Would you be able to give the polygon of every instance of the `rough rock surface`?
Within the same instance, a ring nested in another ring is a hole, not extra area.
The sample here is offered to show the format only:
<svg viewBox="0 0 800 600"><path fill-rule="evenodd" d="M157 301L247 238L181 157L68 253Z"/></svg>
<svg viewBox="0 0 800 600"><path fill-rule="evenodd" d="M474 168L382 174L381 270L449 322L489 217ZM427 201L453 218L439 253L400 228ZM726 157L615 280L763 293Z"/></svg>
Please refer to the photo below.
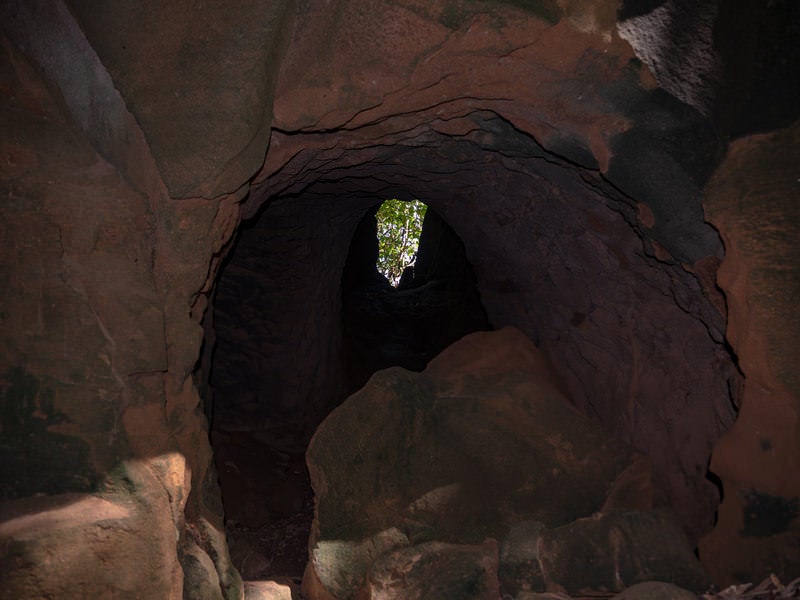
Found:
<svg viewBox="0 0 800 600"><path fill-rule="evenodd" d="M135 3L122 3L107 11L98 10L94 3L81 0L68 0L66 3L114 82L128 108L142 126L160 172L172 197L217 197L236 190L252 176L262 163L270 129L272 96L281 52L286 43L294 12L293 2L264 0L233 5L206 5L201 8L183 0L143 9Z"/></svg>
<svg viewBox="0 0 800 600"><path fill-rule="evenodd" d="M515 596L524 591L545 589L546 585L539 561L540 554L539 549L541 535L546 529L545 524L537 521L523 521L511 526L500 548L499 576L502 582L502 591Z"/></svg>
<svg viewBox="0 0 800 600"><path fill-rule="evenodd" d="M730 314L727 337L738 355L745 378L739 417L734 427L718 442L710 468L722 479L726 493L715 530L701 543L700 552L715 580L724 585L761 580L774 572L783 582L795 578L800 571L800 398L800 377L798 371L800 320L796 308L800 292L800 266L797 242L800 237L800 205L797 201L799 185L797 166L800 162L800 123L770 135L754 136L737 141L709 185L707 202L712 222L719 227L728 251L719 273L719 283L728 298ZM745 201L758 198L758 203Z"/></svg>
<svg viewBox="0 0 800 600"><path fill-rule="evenodd" d="M373 600L425 600L431 598L447 598L468 600L494 600L500 597L497 574L498 560L497 542L488 541L480 545L464 545L430 542L390 552L380 557L371 565L368 577L368 599Z"/></svg>
<svg viewBox="0 0 800 600"><path fill-rule="evenodd" d="M290 586L271 581L261 581L257 582L246 582L244 588L244 600L293 600L295 597Z"/></svg>
<svg viewBox="0 0 800 600"><path fill-rule="evenodd" d="M217 274L242 217L295 201L322 230L302 233L309 253L284 252L291 265L274 266L274 288L294 287L275 311L330 301L341 300L336 273L316 274L325 289L313 289L315 263L334 269L346 264L351 228L372 205L389 196L423 197L461 238L490 324L517 326L551 355L576 406L653 459L656 501L673 506L693 540L709 530L724 492L717 528L700 549L719 583L758 580L768 571L796 572L798 557L797 310L796 122L800 113L800 4L790 0L694 3L689 0L632 0L251 2L235 6L181 0L143 11L136 2L93 3L82 0L10 0L0 3L0 283L0 427L0 497L26 503L38 494L91 496L124 461L182 454L191 472L191 490L180 526L179 559L231 599L242 591L228 557L206 418L214 415L209 384L215 333L236 347L237 332L216 331L210 310ZM318 363L310 373L292 371L258 397L300 412L342 400L339 368L340 314L296 311L291 325L270 314L279 329L260 352L246 347L264 372L287 368L283 349L313 350ZM713 444L732 424L741 406L741 423L717 446L712 463L718 486L705 479ZM710 187L707 179L728 152Z"/></svg>
<svg viewBox="0 0 800 600"><path fill-rule="evenodd" d="M319 426L306 455L316 496L315 519L310 542L311 557L303 586L310 598L348 598L357 596L372 568L391 572L390 566L375 566L376 559L399 546L397 558L403 564L418 545L433 540L458 544L477 544L486 539L503 540L517 524L536 521L549 530L539 541L537 529L531 542L547 552L536 556L548 588L560 589L574 580L594 589L623 589L624 583L648 579L648 574L673 576L698 588L703 574L680 530L652 513L611 513L607 520L589 521L602 529L592 547L601 555L612 555L601 576L593 578L569 562L575 543L562 526L581 529L580 519L604 510L612 496L618 509L629 508L650 509L651 489L628 472L642 468L629 448L613 439L576 411L559 391L547 361L519 331L509 328L495 332L471 334L444 351L419 375L395 367L375 374L367 385L338 408ZM515 550L503 552L504 561L524 554L524 532ZM619 543L615 536L618 529L631 546ZM391 585L374 580L376 589ZM623 493L633 487L638 493Z"/></svg>
<svg viewBox="0 0 800 600"><path fill-rule="evenodd" d="M336 265L344 264L354 221L386 197L420 198L445 220L462 241L490 325L517 327L548 351L578 408L653 459L657 496L674 507L692 540L711 529L720 492L705 476L712 445L734 420L738 373L724 341L724 304L712 280L722 250L717 233L703 220L700 187L720 149L715 132L699 113L653 87L654 81L615 32L613 3L552 3L524 9L509 3L452 12L443 4L344 2L334 7L302 6L276 90L275 127L265 164L243 206L243 216L255 216L263 204L259 226L266 240L283 235L280 224L270 228L269 215L285 202L319 207L323 220L340 226L317 228L307 244L298 244L305 267L277 264L280 306L304 307L302 322L270 328L269 345L247 344L242 352L259 357L259 373L291 373L298 363L286 357L300 354L317 332L327 340L308 353L340 359L339 318L320 319L326 297L339 301L339 290L326 288ZM290 404L302 411L309 401L334 406L343 399L341 380L324 362L315 364L309 377L293 377L298 386L280 380L252 395L265 402ZM249 336L239 328L218 333L232 349ZM261 311L257 294L240 310ZM320 283L305 285L293 296L288 288L303 281ZM360 35L366 25L375 28L369 36ZM239 267L235 253L229 266Z"/></svg>
<svg viewBox="0 0 800 600"><path fill-rule="evenodd" d="M321 201L297 199L275 202L266 207L261 218L243 229L237 242L235 255L222 274L217 295L215 322L218 332L218 358L212 373L218 404L215 426L220 429L265 429L274 415L300 420L301 414L316 415L318 421L331 407L329 397L341 397L346 393L343 372L341 306L340 284L350 240L361 215L336 199Z"/></svg>
<svg viewBox="0 0 800 600"><path fill-rule="evenodd" d="M660 581L653 581L636 584L616 595L611 600L697 600L697 594L681 588L673 584Z"/></svg>
<svg viewBox="0 0 800 600"><path fill-rule="evenodd" d="M223 596L219 578L213 562L207 553L190 538L182 542L180 560L184 575L184 597L196 600L222 600Z"/></svg>
<svg viewBox="0 0 800 600"><path fill-rule="evenodd" d="M65 494L10 501L0 507L0 597L10 600L24 598L109 598L113 597L178 598L183 594L183 573L178 558L176 541L182 528L183 510L189 490L188 474L183 456L174 455L148 462L127 462L106 485L103 495ZM187 595L194 598L222 598L217 586L217 596Z"/></svg>
<svg viewBox="0 0 800 600"><path fill-rule="evenodd" d="M621 591L634 584L650 580L667 581L697 592L705 591L711 583L671 514L657 511L615 511L597 518L584 518L559 528L542 532L538 550L542 573L548 589L562 590L576 596L593 591Z"/></svg>
<svg viewBox="0 0 800 600"><path fill-rule="evenodd" d="M215 568L222 595L237 598L238 576L230 567L222 527L222 511L200 399L191 376L200 350L204 284L215 273L214 255L231 235L237 221L236 196L171 203L144 134L115 89L112 80L66 7L59 3L8 3L3 3L0 120L2 124L0 177L3 196L0 224L4 253L0 268L4 291L0 313L4 331L0 347L0 497L25 503L37 495L96 494L125 461L159 462L164 456L181 456L189 468L192 492L176 512L162 502L166 514L134 515L142 535L163 540L163 518L171 519L170 555L155 553L167 571L173 570L183 549L197 549L175 541L200 532L195 542ZM119 585L127 585L140 574L123 560L116 575ZM100 563L88 563L87 574L106 582ZM96 527L90 518L74 539L89 537ZM131 493L133 502L148 503L146 486ZM50 550L56 554L69 537L52 537ZM164 577L154 574L153 586L161 585Z"/></svg>

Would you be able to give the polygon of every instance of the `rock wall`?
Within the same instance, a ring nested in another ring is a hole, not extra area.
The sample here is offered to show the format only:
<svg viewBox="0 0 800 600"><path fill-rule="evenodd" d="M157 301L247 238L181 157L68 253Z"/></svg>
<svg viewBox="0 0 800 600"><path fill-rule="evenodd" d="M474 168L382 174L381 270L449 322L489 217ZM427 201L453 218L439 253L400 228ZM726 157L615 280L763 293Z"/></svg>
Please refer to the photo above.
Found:
<svg viewBox="0 0 800 600"><path fill-rule="evenodd" d="M796 230L797 71L789 59L797 49L798 11L792 2L757 3L710 2L690 11L686 2L549 1L533 2L402 1L272 2L197 6L185 0L158 7L122 1L104 8L82 1L8 1L0 5L2 55L0 74L2 221L0 380L2 399L0 482L3 534L19 541L29 516L59 509L65 494L79 494L79 503L148 497L170 517L138 520L174 543L158 546L165 573L142 595L240 597L238 577L227 561L219 497L201 398L210 359L210 335L200 371L196 370L217 274L242 219L291 210L305 230L306 256L283 255L311 283L327 267L319 288L301 284L269 315L279 345L320 353L317 372L290 374L309 389L285 407L292 411L336 401L339 289L350 236L367 207L387 197L421 197L461 238L490 322L519 327L560 367L559 377L577 407L654 459L659 502L672 505L694 540L712 528L720 490L705 478L713 447L741 411L740 420L718 443L710 466L722 481L724 498L715 530L700 549L717 582L757 579L769 569L787 575L797 568L798 532L796 346ZM17 555L3 557L3 576L38 554L26 541ZM263 367L288 375L286 358L266 349ZM307 307L324 306L315 325L295 339ZM661 69L651 48L668 49L675 60ZM178 454L187 469L162 469L164 458ZM775 133L728 142L730 137L778 127ZM101 580L91 592L105 596L116 582ZM689 58L702 67L687 74L679 69ZM55 496L46 507L32 500L37 493ZM142 466L146 472L131 487L129 472ZM181 471L176 485L158 478ZM217 327L220 349L231 340ZM703 42L687 49L683 38Z"/></svg>
<svg viewBox="0 0 800 600"><path fill-rule="evenodd" d="M221 251L238 224L238 202L263 155L269 123L270 92L281 36L264 35L289 23L281 16L287 5L271 3L267 23L220 10L178 36L173 28L191 9L187 3L145 12L130 3L107 12L75 2L5 2L0 9L2 28L2 263L4 335L0 347L2 402L2 458L3 542L2 597L36 597L64 593L93 596L241 598L241 581L227 559L219 495L201 403L192 376L204 334L200 324ZM235 110L237 98L258 113L256 118L209 128L208 112L224 115L223 104ZM227 30L208 27L224 14L240 22L241 44L232 55ZM248 65L259 65L263 76L237 91L218 83L226 72L250 80ZM62 567L45 570L40 547L54 543ZM176 455L186 469L165 472L159 465ZM87 579L59 582L79 565ZM120 572L104 578L106 564L115 564ZM46 506L32 497L42 494L53 496ZM256 164L241 158L255 147ZM147 577L139 577L143 565L152 563ZM62 505L90 508L72 513ZM106 542L98 543L96 531L105 532ZM200 45L187 50L188 39Z"/></svg>
<svg viewBox="0 0 800 600"><path fill-rule="evenodd" d="M257 177L244 211L252 213L265 198L300 197L324 207L331 197L354 207L386 197L423 198L462 239L489 320L495 327L515 325L549 353L576 404L605 423L607 429L655 458L660 502L675 506L694 540L711 528L719 492L705 476L713 443L734 421L738 372L724 342L724 304L712 282L722 249L717 233L702 219L701 186L722 148L713 128L698 112L659 90L615 29L606 7L571 4L556 24L504 3L474 13L466 4L456 20L443 3L430 6L352 2L327 9L313 5L302 7L276 91L275 128L265 167ZM324 264L322 255L310 255L306 265ZM331 237L330 248L342 247Z"/></svg>
<svg viewBox="0 0 800 600"><path fill-rule="evenodd" d="M800 571L800 412L800 379L797 373L799 319L794 308L800 293L797 239L800 232L800 214L797 201L800 182L796 165L800 164L800 128L797 124L772 134L747 137L736 141L708 187L707 204L712 222L719 228L726 244L726 255L719 273L719 283L726 295L730 309L727 335L746 375L739 416L734 426L717 444L710 468L722 478L726 494L719 513L719 524L700 546L712 574L720 581L732 581L749 572L757 579L775 571L787 578Z"/></svg>

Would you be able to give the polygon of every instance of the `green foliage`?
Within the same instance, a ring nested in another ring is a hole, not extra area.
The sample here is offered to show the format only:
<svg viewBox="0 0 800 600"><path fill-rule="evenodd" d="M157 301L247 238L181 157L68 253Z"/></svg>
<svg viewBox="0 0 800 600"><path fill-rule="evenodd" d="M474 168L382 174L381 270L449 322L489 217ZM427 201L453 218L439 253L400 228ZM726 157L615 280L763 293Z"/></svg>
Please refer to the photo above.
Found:
<svg viewBox="0 0 800 600"><path fill-rule="evenodd" d="M415 262L423 221L427 206L419 200L405 201L390 199L383 202L376 215L377 221L377 234L379 246L379 254L377 268L393 285L397 287L404 269Z"/></svg>

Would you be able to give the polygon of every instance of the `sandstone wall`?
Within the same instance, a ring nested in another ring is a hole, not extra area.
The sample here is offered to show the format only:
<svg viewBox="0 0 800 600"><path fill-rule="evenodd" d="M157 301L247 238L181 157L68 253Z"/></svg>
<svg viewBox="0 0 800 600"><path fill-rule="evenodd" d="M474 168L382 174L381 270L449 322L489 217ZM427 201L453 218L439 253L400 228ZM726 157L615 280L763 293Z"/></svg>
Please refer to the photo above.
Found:
<svg viewBox="0 0 800 600"><path fill-rule="evenodd" d="M155 514L107 524L111 544L76 551L83 571L90 574L120 551L130 569L139 570L147 552L159 557L167 576L97 578L80 587L88 598L128 593L148 597L181 597L181 589L214 597L240 598L241 582L228 561L222 525L222 510L201 403L192 376L204 335L200 323L221 253L238 223L238 203L247 191L246 181L263 159L270 120L270 98L283 31L291 22L290 4L249 5L241 15L221 7L198 14L186 3L144 10L135 3L121 3L106 11L78 2L10 2L2 4L2 262L4 335L0 344L2 387L2 492L5 533L17 544L2 558L4 575L26 563L37 564L37 535L48 535L28 515L54 513L65 494L80 494L86 507L97 497L111 503L148 501ZM53 594L57 581L21 575L3 587L3 598ZM101 511L79 511L59 538L65 552L99 520L110 518ZM155 470L169 456L178 456L187 469L157 477L130 477L131 469ZM56 508L27 504L25 498L44 493L53 496ZM121 532L138 529L132 540L151 539L161 547L138 546ZM231 47L230 29L212 23L238 23L237 46Z"/></svg>
<svg viewBox="0 0 800 600"><path fill-rule="evenodd" d="M761 577L769 568L788 575L798 567L798 414L796 284L797 103L781 101L773 119L747 118L741 110L769 113L770 97L757 86L774 80L791 97L793 70L758 69L794 40L771 35L798 16L789 3L747 4L754 25L743 24L725 1L695 12L679 1L665 2L662 12L701 41L702 67L688 77L652 66L658 56L634 40L634 31L669 48L684 48L673 30L638 19L650 3L605 1L479 2L268 2L144 5L129 0L102 8L88 1L9 1L1 4L0 117L2 336L0 343L0 499L15 503L2 513L6 523L49 509L26 501L37 494L80 494L81 502L146 496L170 518L142 520L177 542L173 553L159 546L167 566L154 586L173 597L187 584L230 599L241 594L238 577L227 561L221 508L196 370L212 288L240 221L276 199L332 200L348 228L376 197L423 195L463 239L491 322L518 326L550 355L577 406L656 459L662 501L676 507L687 530L697 538L711 528L719 492L705 477L712 447L741 410L740 419L715 449L711 466L722 480L725 496L715 531L700 548L719 583ZM313 237L324 253L327 240L339 240L327 264L344 265L347 236ZM323 363L308 388L325 394L335 369ZM725 148L729 138L760 128L786 128L769 135L746 137ZM311 341L340 333L330 321L309 333ZM334 272L321 300L338 297ZM139 490L127 483L140 466Z"/></svg>

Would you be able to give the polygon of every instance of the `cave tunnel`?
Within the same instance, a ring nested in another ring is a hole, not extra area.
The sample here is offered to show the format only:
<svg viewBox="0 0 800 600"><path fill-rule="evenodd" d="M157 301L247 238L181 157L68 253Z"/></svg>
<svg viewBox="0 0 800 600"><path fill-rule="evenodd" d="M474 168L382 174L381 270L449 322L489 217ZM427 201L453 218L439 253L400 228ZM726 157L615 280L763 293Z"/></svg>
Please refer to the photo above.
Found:
<svg viewBox="0 0 800 600"><path fill-rule="evenodd" d="M275 494L293 493L294 507L309 509L307 488L284 489L293 476L299 487L303 446L324 416L380 369L398 365L419 371L445 347L470 332L514 326L545 350L575 406L601 423L605 430L646 454L656 466L657 504L675 509L690 539L695 541L712 527L720 490L708 477L711 447L735 420L739 372L724 338L724 319L697 275L672 259L644 232L649 216L637 203L582 164L548 151L492 111L475 110L458 117L469 124L467 135L450 136L423 122L396 144L374 147L370 142L331 161L324 156L306 156L283 190L275 191L244 225L221 273L214 303L215 352L211 379L214 395L212 434L229 522L249 531L266 522L286 515L285 498L270 500L271 482L263 475L263 454L254 451L253 475L247 476L226 451L245 435L280 440L283 426L295 444L275 466L284 483L272 487ZM421 239L416 283L394 290L376 271L375 198L424 198L430 208ZM716 264L723 250L716 233L697 213L685 217L685 252L708 252ZM265 575L239 566L252 579ZM240 559L235 540L231 551Z"/></svg>
<svg viewBox="0 0 800 600"><path fill-rule="evenodd" d="M693 593L763 581L764 594L797 593L800 579L800 379L798 373L800 78L800 3L790 0L432 0L397 0L105 3L77 0L10 0L0 3L0 283L0 598L122 597L250 600L274 591L284 598L523 598L526 591L611 595L658 576ZM423 200L428 207L415 266L395 289L376 271L375 213L384 199Z"/></svg>

